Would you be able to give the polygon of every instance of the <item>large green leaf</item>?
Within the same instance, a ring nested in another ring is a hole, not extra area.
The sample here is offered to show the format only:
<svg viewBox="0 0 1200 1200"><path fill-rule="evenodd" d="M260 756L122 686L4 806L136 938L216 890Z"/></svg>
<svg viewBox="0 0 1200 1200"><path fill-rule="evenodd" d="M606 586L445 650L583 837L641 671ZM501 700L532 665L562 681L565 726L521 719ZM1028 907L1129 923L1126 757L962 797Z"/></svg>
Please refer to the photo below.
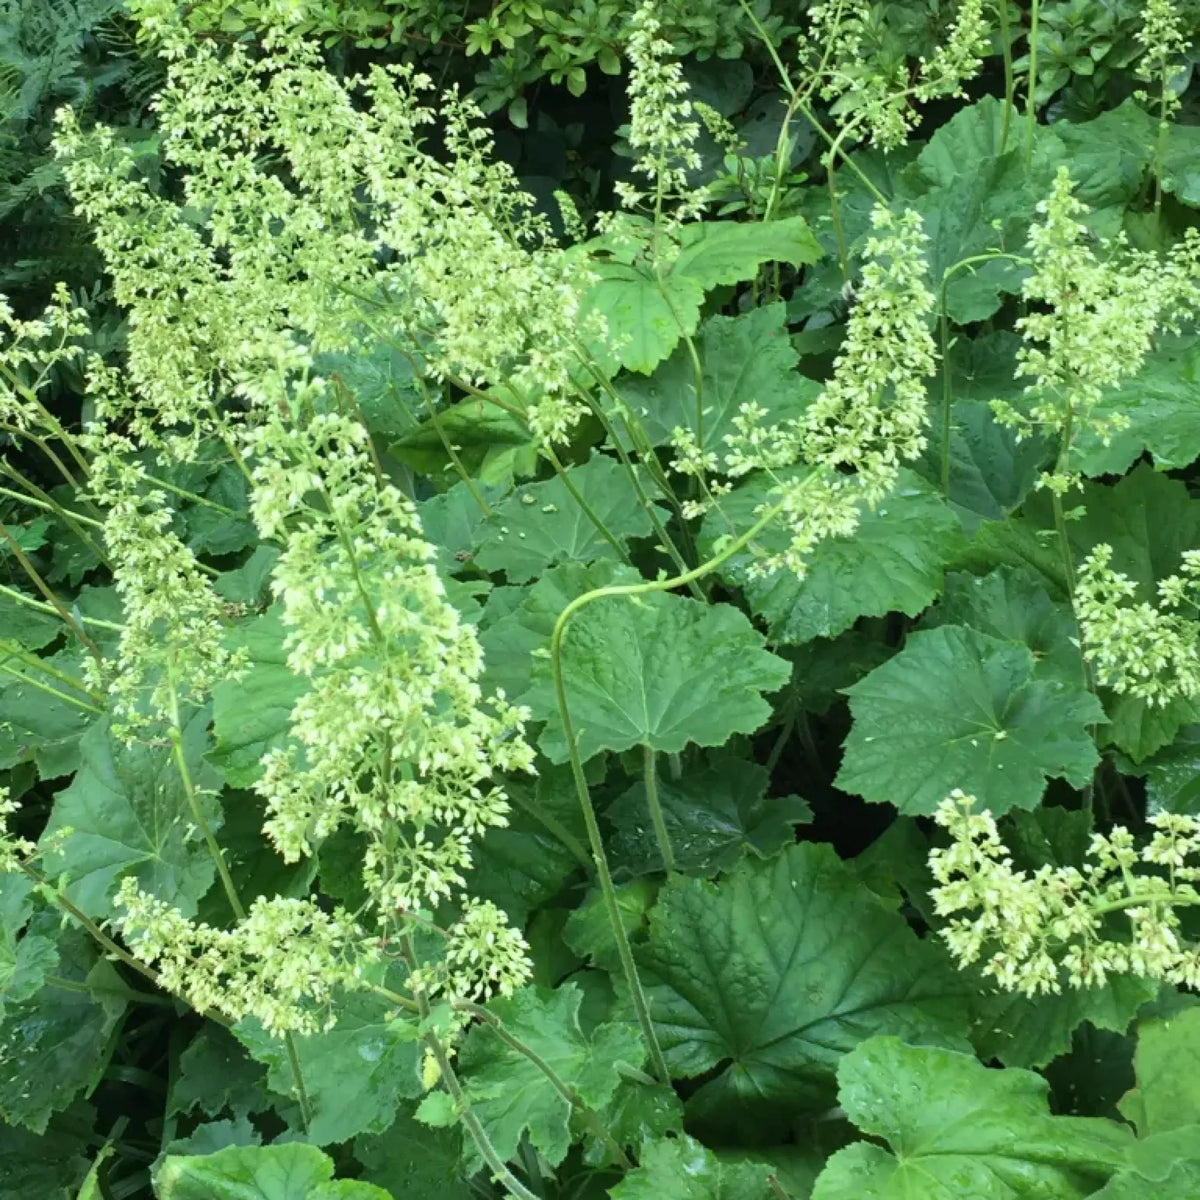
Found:
<svg viewBox="0 0 1200 1200"><path fill-rule="evenodd" d="M662 592L642 596L602 598L586 606L571 619L562 648L562 666L568 704L581 755L585 759L604 749L623 751L640 743L668 753L680 752L688 743L719 746L735 733L751 733L767 719L771 709L760 693L778 690L791 676L788 663L765 650L764 639L741 611L729 604L712 605ZM534 671L534 687L524 699L537 717L548 721L539 745L553 762L567 760L566 742L547 660L539 660Z"/></svg>
<svg viewBox="0 0 1200 1200"><path fill-rule="evenodd" d="M1075 1200L1090 1195L1127 1157L1132 1140L1127 1129L1107 1120L1049 1115L1046 1081L1029 1071L987 1069L973 1057L951 1051L908 1045L893 1037L877 1037L865 1042L843 1059L838 1070L839 1104L863 1133L886 1142L890 1150L872 1142L860 1141L834 1154L816 1182L812 1200L1028 1200Z"/></svg>
<svg viewBox="0 0 1200 1200"><path fill-rule="evenodd" d="M722 568L724 577L742 586L752 610L765 618L776 641L799 644L817 637L833 638L851 627L861 616L881 616L895 610L915 617L935 599L941 587L944 565L961 541L958 520L930 485L904 468L893 492L873 511L863 507L860 524L851 536L825 539L810 552L806 577L800 581L788 570L759 579L748 576L751 555L737 555ZM771 483L760 478L745 484L720 501L720 512L708 516L703 527L702 546L710 553L716 540L730 530L748 528L767 496ZM767 552L782 550L788 534L769 527L756 541Z"/></svg>
<svg viewBox="0 0 1200 1200"><path fill-rule="evenodd" d="M1067 150L1075 196L1093 208L1127 204L1140 189L1153 158L1157 139L1157 120L1130 96L1117 107L1087 122L1055 121L1052 129Z"/></svg>
<svg viewBox="0 0 1200 1200"><path fill-rule="evenodd" d="M584 503L580 503L561 477L520 487L477 527L474 560L485 571L504 571L510 582L521 583L530 580L546 568L559 563L585 564L599 560L619 559L629 539L647 536L654 530L650 517L640 502L622 465L610 456L597 454L585 465L567 469L567 479ZM608 537L588 514L584 504L602 524Z"/></svg>
<svg viewBox="0 0 1200 1200"><path fill-rule="evenodd" d="M928 239L927 258L935 287L960 261L1023 245L1035 201L1040 198L1018 145L1010 138L1007 148L1000 154L1000 139L1004 121L1002 101L990 96L962 109L936 131L913 165L903 175L898 201L921 214ZM957 325L988 319L1000 307L1003 295L1018 293L1027 269L1009 257L1000 255L950 273L946 287L946 312ZM1036 174L1044 174L1039 156Z"/></svg>
<svg viewBox="0 0 1200 1200"><path fill-rule="evenodd" d="M94 1087L105 1069L115 1030L125 1010L125 988L115 969L105 960L97 957L86 934L72 929L57 932L58 962L54 975L64 986L46 985L25 1001L8 1005L0 1022L0 1119L43 1133L53 1113L64 1109L80 1094ZM30 924L33 936L55 937L58 923L45 914Z"/></svg>
<svg viewBox="0 0 1200 1200"><path fill-rule="evenodd" d="M1137 374L1105 392L1094 410L1098 418L1122 415L1128 419L1128 426L1112 434L1106 442L1086 428L1080 432L1072 462L1089 476L1124 473L1145 451L1151 454L1159 470L1183 469L1200 456L1200 408L1195 399L1200 382L1200 344L1192 337L1172 340L1150 354Z"/></svg>
<svg viewBox="0 0 1200 1200"><path fill-rule="evenodd" d="M571 601L587 592L612 583L637 583L642 577L631 568L611 561L602 561L587 565L567 563L549 569L531 585L520 588L499 588L492 593L485 611L480 638L485 664L485 686L491 691L501 686L510 700L520 699L529 690L535 659L546 654L557 617Z"/></svg>
<svg viewBox="0 0 1200 1200"><path fill-rule="evenodd" d="M732 284L753 278L761 264L774 261L803 265L817 261L823 251L801 216L766 222L707 221L683 227L680 250L673 264L657 276L645 264L626 261L629 256L588 263L595 280L585 298L582 321L594 311L604 316L607 326L608 345L621 366L647 375L670 354L681 339L696 332L705 292L721 284Z"/></svg>
<svg viewBox="0 0 1200 1200"><path fill-rule="evenodd" d="M234 787L249 787L261 775L260 760L267 751L284 745L288 738L291 711L299 697L310 687L310 681L293 674L286 665L287 653L283 645L285 633L278 606L238 627L230 639L231 648L245 649L250 661L248 669L238 680L219 683L213 691L213 726L215 745L211 758L222 770L228 783Z"/></svg>
<svg viewBox="0 0 1200 1200"><path fill-rule="evenodd" d="M110 895L120 878L129 875L159 899L191 915L215 877L215 866L197 827L183 780L169 747L144 744L125 745L111 734L105 721L90 728L79 743L83 762L71 784L58 794L42 840L48 873L64 882L69 898L90 917L107 918L113 914ZM211 829L221 826L221 810L214 796L221 777L201 759L207 744L207 711L191 718L183 732L183 749L199 805Z"/></svg>
<svg viewBox="0 0 1200 1200"><path fill-rule="evenodd" d="M312 1114L307 1138L318 1146L347 1140L357 1134L381 1132L393 1121L400 1101L421 1094L418 1072L420 1049L410 1022L389 1018L386 1003L367 993L352 993L339 1000L336 1025L330 1030L309 1036L295 1036L293 1040ZM282 1095L294 1095L296 1083L285 1042L266 1033L253 1018L241 1021L233 1031L254 1058L269 1067L268 1086Z"/></svg>
<svg viewBox="0 0 1200 1200"><path fill-rule="evenodd" d="M890 803L908 815L930 815L949 793L959 787L998 815L1014 808L1032 808L1040 801L1049 777L1061 777L1079 788L1087 783L1099 759L1087 727L1105 719L1098 702L1083 688L1036 676L1034 655L1025 647L954 625L912 634L904 650L847 690L854 719L836 784L873 802Z"/></svg>
<svg viewBox="0 0 1200 1200"><path fill-rule="evenodd" d="M721 455L727 448L723 439L734 430L733 419L741 406L750 401L767 411L764 423L797 417L820 390L820 385L797 372L798 356L788 338L785 306L780 303L752 309L733 318L717 314L704 322L694 342L701 366L698 396L696 368L690 353L681 346L647 378L625 377L617 384L622 397L633 410L653 445L668 444L677 426L690 431L706 449ZM620 432L623 406L614 404L611 410Z"/></svg>
<svg viewBox="0 0 1200 1200"><path fill-rule="evenodd" d="M1068 604L1051 598L1037 575L1027 569L1003 566L985 576L956 573L947 577L944 596L921 623L928 628L944 625L961 625L995 638L1025 645L1034 657L1037 674L1044 678L1058 678L1069 684L1083 683L1083 665L1077 645L1078 632L1074 616Z"/></svg>
<svg viewBox="0 0 1200 1200"><path fill-rule="evenodd" d="M563 1160L569 1148L571 1108L538 1065L500 1039L487 1023L473 1027L457 1056L467 1099L503 1159L514 1158L522 1135L527 1132L532 1144L554 1166ZM588 1037L578 1021L582 994L572 982L552 991L527 987L506 998L495 999L487 1006L507 1030L542 1058L591 1107L603 1106L613 1095L619 1082L617 1063L640 1067L645 1053L636 1027L620 1021L600 1026ZM468 1145L467 1157L472 1169L483 1164L477 1150Z"/></svg>
<svg viewBox="0 0 1200 1200"><path fill-rule="evenodd" d="M885 1032L936 1044L965 1045L967 984L949 965L937 944L917 938L900 914L864 886L827 845L800 842L770 861L743 860L719 884L673 876L652 913L649 942L637 950L659 1039L673 1075L682 1078L710 1075L689 1102L693 1115L730 1126L766 1128L799 1111L827 1106L833 1098L833 1075L839 1059L862 1039Z"/></svg>
<svg viewBox="0 0 1200 1200"><path fill-rule="evenodd" d="M724 1163L709 1149L691 1137L683 1135L676 1138L665 1138L648 1143L641 1152L637 1168L629 1173L608 1193L612 1200L772 1200L775 1195L767 1179L769 1167L748 1162Z"/></svg>
<svg viewBox="0 0 1200 1200"><path fill-rule="evenodd" d="M205 1156L170 1156L165 1159L157 1176L156 1191L161 1200L392 1200L389 1194L375 1185L358 1181L333 1181L334 1161L315 1146L292 1143L272 1146L230 1147Z"/></svg>
<svg viewBox="0 0 1200 1200"><path fill-rule="evenodd" d="M1170 1132L1185 1126L1200 1124L1200 1007L1191 1007L1169 1017L1145 1021L1139 1024L1135 1060L1136 1087L1124 1096L1119 1104L1122 1114L1135 1125L1141 1138Z"/></svg>

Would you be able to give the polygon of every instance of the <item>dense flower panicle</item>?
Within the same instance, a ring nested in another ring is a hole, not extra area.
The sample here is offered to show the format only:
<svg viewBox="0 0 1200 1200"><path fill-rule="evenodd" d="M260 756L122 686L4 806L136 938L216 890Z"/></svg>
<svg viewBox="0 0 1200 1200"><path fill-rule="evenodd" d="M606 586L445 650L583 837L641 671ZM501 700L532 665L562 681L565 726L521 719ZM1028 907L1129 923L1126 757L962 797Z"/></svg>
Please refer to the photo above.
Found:
<svg viewBox="0 0 1200 1200"><path fill-rule="evenodd" d="M1073 193L1070 173L1060 166L1050 196L1036 206L1043 219L1030 229L1029 243L1034 269L1023 284L1023 296L1039 308L1016 321L1024 342L1018 353L1018 377L1031 380L1025 390L1028 406L1026 412L1005 401L991 402L998 420L1023 435L1036 428L1069 441L1087 428L1105 439L1128 423L1122 414L1101 418L1094 411L1105 390L1138 372L1159 328L1174 331L1200 307L1200 235L1193 229L1165 256L1131 250L1121 235L1098 254L1091 246L1091 235L1081 219L1089 210ZM1040 483L1062 494L1075 484L1075 475L1060 468L1043 476Z"/></svg>
<svg viewBox="0 0 1200 1200"><path fill-rule="evenodd" d="M334 1024L333 1001L339 990L356 988L375 953L360 927L341 909L326 914L314 901L280 897L255 899L245 918L228 931L189 919L178 910L140 889L132 877L126 877L113 901L119 911L115 921L136 957L156 969L159 985L180 996L199 1011L213 1011L236 1021L252 1015L271 1033L313 1034Z"/></svg>
<svg viewBox="0 0 1200 1200"><path fill-rule="evenodd" d="M1142 26L1134 36L1144 52L1135 70L1140 79L1159 83L1159 117L1164 123L1177 113L1181 105L1181 88L1174 86L1175 79L1185 66L1185 58L1192 45L1184 30L1184 18L1175 0L1145 0ZM1144 101L1150 98L1141 91L1137 96Z"/></svg>
<svg viewBox="0 0 1200 1200"><path fill-rule="evenodd" d="M927 240L919 214L911 210L898 217L879 204L872 211L873 234L865 246L866 267L831 379L804 416L804 452L806 460L832 468L853 466L863 495L873 504L892 488L900 464L919 455L926 445L927 408L926 381L936 368L936 350L928 322L934 306L923 249Z"/></svg>
<svg viewBox="0 0 1200 1200"><path fill-rule="evenodd" d="M52 298L40 317L30 320L17 320L6 297L0 294L0 423L11 430L26 431L43 425L45 411L29 402L46 381L56 364L76 358L80 352L72 340L87 333L89 326L85 310L73 304L65 284L59 281L54 288Z"/></svg>
<svg viewBox="0 0 1200 1200"><path fill-rule="evenodd" d="M647 194L632 184L618 181L615 191L626 208L635 208L649 200L658 220L665 200L678 202L671 219L673 225L698 215L706 199L704 191L691 188L687 175L700 167L700 157L695 144L700 132L699 116L690 99L690 90L670 44L658 36L661 26L655 14L657 5L652 1L639 4L630 23L631 32L626 49L631 68L627 91L630 101L629 144L636 153L635 170L649 180L651 190Z"/></svg>
<svg viewBox="0 0 1200 1200"><path fill-rule="evenodd" d="M487 700L478 683L483 661L475 632L448 601L410 500L375 476L361 425L332 414L317 415L303 428L287 428L280 422L261 426L247 438L255 474L254 514L262 535L284 542L271 585L283 605L289 667L314 682L291 712L295 748L268 753L258 787L268 802L267 834L288 861L308 853L347 820L371 836L363 869L374 903L382 912L430 907L459 893L471 862L471 845L488 827L505 824L508 807L503 790L489 781L496 772L532 770L533 752L521 735L525 712L508 704L501 695Z"/></svg>
<svg viewBox="0 0 1200 1200"><path fill-rule="evenodd" d="M245 658L226 649L223 604L193 553L171 529L173 512L166 495L132 457L133 446L116 435L91 435L92 448L102 449L93 460L88 492L106 511L104 538L113 563L113 584L123 603L124 623L114 659L85 660L83 671L88 686L108 693L114 732L133 741L151 725L179 725L186 704L203 704L217 682L238 677Z"/></svg>
<svg viewBox="0 0 1200 1200"><path fill-rule="evenodd" d="M963 96L965 83L979 71L989 45L990 29L984 14L984 0L962 0L946 39L929 58L921 60L915 81L911 81L907 63L902 55L882 53L877 25L879 16L871 0L822 0L808 9L809 31L801 43L801 66L821 98L831 102L831 113L848 118L844 127L850 134L864 128L874 145L886 151L904 145L918 120L909 100L929 101L937 96Z"/></svg>
<svg viewBox="0 0 1200 1200"><path fill-rule="evenodd" d="M764 470L777 483L765 507L781 506L778 523L790 536L782 552L757 558L750 570L759 575L785 569L803 578L811 549L825 538L851 535L858 525L863 504L874 508L893 488L901 466L924 450L928 417L926 380L936 367L936 351L928 323L934 299L928 284L920 215L912 211L898 217L878 205L871 216L875 233L865 245L866 265L832 376L819 397L798 418L766 426L766 409L748 400L735 416L720 469L733 477ZM693 437L680 428L673 436L677 468L694 475L714 470L712 452L701 452ZM797 464L806 464L810 470L778 474Z"/></svg>
<svg viewBox="0 0 1200 1200"><path fill-rule="evenodd" d="M136 155L103 126L84 135L68 109L60 113L56 147L78 211L90 219L114 280L116 298L130 310L130 429L148 444L156 430L186 427L195 439L233 416L225 402L230 392L259 405L256 382L283 361L324 351L346 351L370 336L407 346L414 366L437 380L453 376L479 387L504 385L536 398L529 419L546 440L563 439L579 413L567 401L580 335L603 337L601 318L582 319L581 300L589 274L550 239L550 228L507 164L494 160L478 107L450 93L436 112L427 102L432 80L396 63L339 80L323 68L319 46L277 30L269 53L199 42L170 61L166 84L155 103L166 162L183 172L183 206L153 195L136 177ZM437 118L446 154L434 158L421 143ZM282 155L287 175L269 165Z"/></svg>
<svg viewBox="0 0 1200 1200"><path fill-rule="evenodd" d="M1061 992L1064 980L1072 987L1102 986L1111 975L1132 974L1193 987L1200 985L1200 950L1183 939L1178 908L1200 904L1200 893L1193 885L1200 877L1200 868L1189 864L1200 851L1200 818L1163 813L1148 818L1155 835L1139 851L1127 830L1118 826L1108 835L1094 834L1083 869L1044 866L1033 872L1015 869L990 812L977 810L977 800L956 789L939 807L934 820L950 833L950 846L930 852L929 865L937 885L931 893L937 915L950 918L940 933L960 967L975 963L1003 988L1029 995ZM1119 939L1109 934L1110 914L1122 914L1127 926L1127 938Z"/></svg>
<svg viewBox="0 0 1200 1200"><path fill-rule="evenodd" d="M1138 586L1129 578L1111 568L1112 547L1101 543L1081 562L1073 600L1081 631L1083 651L1096 669L1098 681L1116 691L1133 695L1161 707L1178 698L1189 699L1200 697L1200 622L1175 610L1184 606L1193 610L1200 601L1200 551L1185 552L1180 573L1158 581L1158 606L1148 601L1133 603Z"/></svg>

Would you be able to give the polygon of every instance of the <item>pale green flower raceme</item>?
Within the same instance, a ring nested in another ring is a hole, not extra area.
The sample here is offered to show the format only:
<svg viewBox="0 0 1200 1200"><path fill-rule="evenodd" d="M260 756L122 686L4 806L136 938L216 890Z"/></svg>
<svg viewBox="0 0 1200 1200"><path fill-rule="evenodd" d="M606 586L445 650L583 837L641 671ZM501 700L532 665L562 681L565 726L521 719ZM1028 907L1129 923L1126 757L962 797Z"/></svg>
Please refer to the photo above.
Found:
<svg viewBox="0 0 1200 1200"><path fill-rule="evenodd" d="M672 227L698 215L706 199L704 191L690 188L687 174L701 166L695 143L701 127L680 62L674 58L671 45L659 37L660 24L655 14L658 6L652 1L639 4L630 23L631 32L626 49L631 68L628 89L630 102L629 143L636 155L635 170L649 181L650 189L648 193L623 180L615 185L616 194L627 208L637 208L648 201L658 223L662 219L664 202L673 201L677 204L670 221Z"/></svg>
<svg viewBox="0 0 1200 1200"><path fill-rule="evenodd" d="M1106 389L1137 373L1159 329L1176 330L1200 308L1200 235L1193 229L1164 256L1130 249L1122 236L1097 248L1083 220L1089 208L1075 196L1069 171L1064 165L1056 174L1051 194L1036 207L1043 220L1033 225L1028 239L1034 269L1023 284L1022 295L1037 308L1016 322L1024 343L1018 351L1017 377L1028 379L1024 408L1002 400L991 403L998 420L1024 436L1036 428L1061 440L1058 466L1042 476L1040 484L1063 494L1078 482L1068 463L1073 440L1085 429L1105 439L1128 423L1121 413L1100 417L1095 410Z"/></svg>
<svg viewBox="0 0 1200 1200"><path fill-rule="evenodd" d="M1016 869L1002 841L994 818L972 797L956 790L940 806L934 818L950 835L949 847L932 850L928 862L937 885L931 892L936 914L948 919L940 933L960 967L974 964L1003 988L1031 996L1103 985L1111 975L1132 974L1190 987L1200 986L1200 949L1183 938L1178 909L1200 904L1200 892L1193 886L1200 876L1195 857L1200 850L1200 818L1162 812L1148 819L1155 832L1148 843L1139 849L1126 829L1118 826L1107 836L1094 833L1083 868L1044 866L1034 871Z"/></svg>
<svg viewBox="0 0 1200 1200"><path fill-rule="evenodd" d="M1176 610L1184 607L1194 609L1200 600L1200 551L1185 552L1180 573L1158 581L1158 606L1148 601L1131 603L1138 593L1134 581L1111 568L1112 547L1101 543L1084 559L1079 568L1074 601L1081 632L1084 653L1095 668L1098 681L1120 693L1136 696L1159 708L1177 698L1188 699L1200 698L1200 622Z"/></svg>
<svg viewBox="0 0 1200 1200"><path fill-rule="evenodd" d="M1160 89L1160 120L1166 122L1177 113L1181 105L1180 88L1174 86L1175 77L1182 71L1186 63L1186 56L1192 44L1184 30L1184 17L1174 0L1145 0L1142 26L1134 36L1144 52L1135 69L1138 77L1149 82L1158 82ZM1144 101L1150 99L1144 91L1137 94Z"/></svg>
<svg viewBox="0 0 1200 1200"><path fill-rule="evenodd" d="M372 946L356 923L342 909L327 913L313 901L280 897L255 899L244 919L228 930L185 918L179 911L141 890L132 877L126 877L114 899L119 914L114 920L136 957L155 969L160 986L180 996L199 1011L214 1011L236 1021L252 1015L271 1033L309 1034L330 1027L335 1021L333 1003L338 991L362 986L364 969L375 957Z"/></svg>

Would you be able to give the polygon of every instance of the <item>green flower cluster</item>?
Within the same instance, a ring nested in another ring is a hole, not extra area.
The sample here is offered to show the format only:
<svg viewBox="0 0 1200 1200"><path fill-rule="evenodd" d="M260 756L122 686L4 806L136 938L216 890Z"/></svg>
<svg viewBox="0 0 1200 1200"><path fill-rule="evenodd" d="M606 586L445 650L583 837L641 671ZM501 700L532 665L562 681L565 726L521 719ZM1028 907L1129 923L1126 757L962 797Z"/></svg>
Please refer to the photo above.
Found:
<svg viewBox="0 0 1200 1200"><path fill-rule="evenodd" d="M1139 851L1127 829L1117 825L1109 835L1092 834L1088 862L1081 868L1044 866L1033 872L1016 869L1000 837L995 820L987 810L976 811L977 799L956 790L939 806L934 820L951 835L949 847L932 850L928 862L937 885L931 893L937 915L949 919L940 933L961 968L973 963L1003 988L1029 995L1061 992L1064 983L1079 988L1102 986L1111 975L1132 974L1191 987L1200 986L1200 949L1183 938L1178 908L1200 904L1200 870L1195 858L1200 849L1200 817L1164 813L1149 817L1154 836ZM1124 932L1112 925L1117 914L1124 916Z"/></svg>

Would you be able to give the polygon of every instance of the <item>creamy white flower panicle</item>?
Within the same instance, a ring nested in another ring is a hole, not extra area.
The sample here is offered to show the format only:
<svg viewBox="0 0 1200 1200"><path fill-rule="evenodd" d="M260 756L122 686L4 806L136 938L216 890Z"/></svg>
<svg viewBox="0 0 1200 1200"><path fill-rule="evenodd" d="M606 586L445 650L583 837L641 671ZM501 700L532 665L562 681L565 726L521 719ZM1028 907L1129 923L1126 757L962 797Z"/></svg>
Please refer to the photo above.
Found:
<svg viewBox="0 0 1200 1200"><path fill-rule="evenodd" d="M630 22L631 33L625 48L631 67L627 92L630 101L629 144L636 153L635 170L649 181L649 193L623 180L614 185L616 193L626 208L635 209L649 202L657 220L662 220L664 202L675 202L669 218L670 228L698 215L706 200L705 191L689 186L688 173L700 167L700 157L695 144L700 132L700 119L690 99L690 89L671 45L659 36L661 27L656 15L657 5L653 1L640 3Z"/></svg>
<svg viewBox="0 0 1200 1200"><path fill-rule="evenodd" d="M283 605L289 667L314 682L291 712L293 747L268 753L258 789L268 802L267 834L288 862L308 854L345 822L369 835L362 873L379 921L452 901L461 903L474 842L490 828L507 824L508 803L496 773L533 770L533 751L522 735L527 711L510 705L501 694L486 698L478 682L483 660L475 631L449 602L411 500L375 475L362 426L334 414L316 414L299 429L278 421L262 425L246 438L255 473L254 516L262 534L284 544L271 585ZM473 993L485 985L506 990L525 978L529 970L520 935L504 926L498 911L471 901L449 944L447 987Z"/></svg>
<svg viewBox="0 0 1200 1200"><path fill-rule="evenodd" d="M242 45L188 44L184 54L159 30L160 47L169 59L167 83L155 102L165 163L183 172L184 206L154 196L136 177L136 155L103 126L84 134L68 109L60 113L56 146L78 210L89 218L111 271L118 300L130 310L131 418L140 437L179 425L197 439L217 421L230 422L229 390L257 405L256 381L283 361L322 351L345 351L369 338L390 338L410 353L414 366L436 380L453 376L481 388L504 386L530 399L530 421L545 440L562 440L581 412L571 386L579 336L603 337L603 320L582 317L581 300L590 276L558 247L508 165L494 160L478 106L450 93L431 106L432 80L397 63L339 80L324 68L319 45L275 28L265 38L266 54ZM421 143L437 122L446 154L434 158ZM282 156L287 176L271 164Z"/></svg>
<svg viewBox="0 0 1200 1200"><path fill-rule="evenodd" d="M1192 230L1164 256L1132 250L1122 236L1093 250L1091 234L1081 219L1089 210L1074 194L1068 168L1059 167L1050 196L1036 206L1043 219L1030 229L1029 244L1034 269L1022 286L1023 296L1037 308L1016 322L1024 343L1018 351L1018 377L1031 380L1025 390L1028 405L1024 410L1004 400L991 402L998 420L1024 435L1036 428L1065 441L1059 462L1067 461L1071 441L1085 428L1106 439L1129 422L1121 413L1101 417L1094 411L1105 390L1138 372L1159 328L1174 331L1200 307L1200 234ZM1043 475L1040 483L1062 495L1076 483L1077 475L1060 467Z"/></svg>
<svg viewBox="0 0 1200 1200"><path fill-rule="evenodd" d="M1112 546L1103 543L1095 547L1078 568L1074 604L1082 637L1082 649L1096 670L1098 682L1118 692L1130 694L1161 708L1176 698L1189 699L1200 697L1200 622L1176 610L1185 607L1194 610L1200 600L1200 550L1185 551L1180 573L1158 581L1158 606L1148 601L1134 602L1139 590L1133 580L1112 568Z"/></svg>
<svg viewBox="0 0 1200 1200"><path fill-rule="evenodd" d="M1174 0L1145 0L1143 11L1143 25L1134 36L1144 52L1136 67L1138 77L1149 82L1158 82L1160 90L1159 96L1154 98L1159 104L1159 118L1165 125L1181 108L1181 87L1176 86L1176 78L1186 65L1186 56L1192 45L1184 30L1184 17ZM1144 92L1137 92L1138 98L1144 101L1152 99Z"/></svg>
<svg viewBox="0 0 1200 1200"><path fill-rule="evenodd" d="M1111 975L1133 974L1190 987L1200 985L1200 949L1183 939L1178 909L1200 904L1200 892L1193 886L1200 878L1200 818L1162 813L1148 817L1155 834L1140 850L1127 830L1118 826L1109 835L1093 834L1083 869L1044 866L1032 872L1015 868L989 811L979 811L976 799L956 789L939 807L934 820L951 834L950 846L932 851L928 862L937 885L931 893L937 915L950 918L940 933L960 967L974 964L1003 988L1029 995L1061 992L1065 984L1079 988L1102 986Z"/></svg>
<svg viewBox="0 0 1200 1200"><path fill-rule="evenodd" d="M873 144L886 151L904 145L916 124L918 115L910 104L913 99L925 102L940 96L963 96L965 83L978 73L989 46L990 26L984 15L984 0L962 0L945 40L928 59L921 58L915 80L911 80L904 56L878 53L877 15L870 0L823 0L808 9L809 31L801 40L801 68L809 86L831 104L830 112L843 119L843 128L851 134L868 133Z"/></svg>
<svg viewBox="0 0 1200 1200"><path fill-rule="evenodd" d="M733 417L735 431L727 436L719 468L732 478L763 470L776 482L764 509L781 505L778 523L790 536L782 552L757 557L750 570L758 575L786 569L803 579L810 550L825 538L851 535L858 526L862 506L874 507L893 489L901 466L924 450L928 417L926 381L936 367L936 352L929 324L934 298L928 284L921 219L915 211L898 216L878 205L871 216L874 233L865 246L866 266L832 377L819 396L799 417L768 426L766 409L748 400ZM702 450L686 429L674 430L675 469L698 476L716 469L713 452Z"/></svg>
<svg viewBox="0 0 1200 1200"><path fill-rule="evenodd" d="M29 399L38 393L56 364L79 357L79 349L71 340L85 334L89 328L85 310L73 304L65 284L59 281L54 288L52 298L40 317L30 320L17 319L6 297L0 293L0 422L11 430L26 431L43 426L46 415Z"/></svg>
<svg viewBox="0 0 1200 1200"><path fill-rule="evenodd" d="M88 491L105 512L104 540L113 564L113 583L123 605L123 625L115 656L99 661L86 659L82 668L86 684L107 694L113 730L126 741L135 741L153 726L178 726L190 707L204 704L216 683L236 678L245 666L244 654L230 652L225 645L224 605L192 552L171 529L174 514L165 491L155 485L133 456L134 447L123 437L95 433L88 439L94 453Z"/></svg>
<svg viewBox="0 0 1200 1200"><path fill-rule="evenodd" d="M228 930L186 918L178 910L141 890L132 877L126 877L113 901L119 913L115 920L136 957L156 969L159 985L187 1000L196 1010L217 1012L235 1021L252 1015L271 1033L310 1034L331 1027L335 1020L334 1001L339 991L360 986L364 970L372 960L372 947L354 921L341 909L326 914L314 901L280 897L255 899L244 919Z"/></svg>

